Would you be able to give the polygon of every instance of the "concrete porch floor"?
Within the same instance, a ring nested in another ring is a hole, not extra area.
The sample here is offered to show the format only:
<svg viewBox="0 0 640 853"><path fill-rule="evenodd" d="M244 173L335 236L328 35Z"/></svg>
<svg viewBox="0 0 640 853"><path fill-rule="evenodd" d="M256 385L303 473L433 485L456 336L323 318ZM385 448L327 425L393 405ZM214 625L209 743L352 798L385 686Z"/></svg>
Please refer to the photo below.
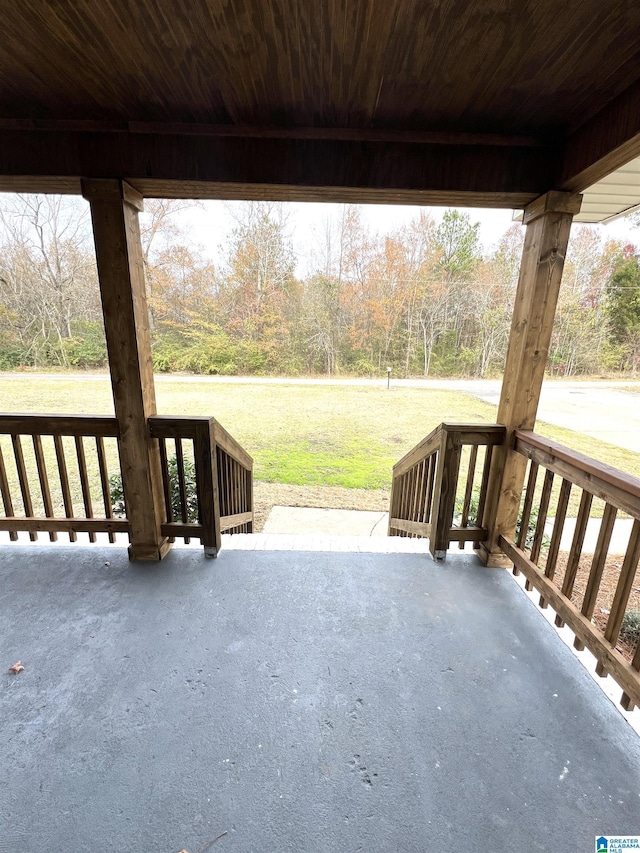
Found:
<svg viewBox="0 0 640 853"><path fill-rule="evenodd" d="M0 850L15 853L68 853L73 851L154 853L248 851L457 851L592 851L595 834L640 834L640 741L507 573L482 568L472 556L451 556L444 566L421 554L223 551L216 561L206 561L199 550L174 550L161 565L128 564L125 550L98 546L6 547L0 548L1 628L0 716L4 773L0 774ZM19 659L26 668L16 676L7 669Z"/></svg>

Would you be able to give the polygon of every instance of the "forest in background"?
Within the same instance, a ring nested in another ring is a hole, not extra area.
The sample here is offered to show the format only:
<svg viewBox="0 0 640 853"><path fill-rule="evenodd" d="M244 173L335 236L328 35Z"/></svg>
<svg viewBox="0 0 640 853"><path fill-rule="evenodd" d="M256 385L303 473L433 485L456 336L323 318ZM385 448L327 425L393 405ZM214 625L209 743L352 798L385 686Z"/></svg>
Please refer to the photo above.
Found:
<svg viewBox="0 0 640 853"><path fill-rule="evenodd" d="M298 374L384 375L388 366L399 376L488 376L503 369L524 236L523 227L514 223L489 250L481 245L478 223L459 211L448 209L438 223L421 209L406 227L381 235L366 228L358 206L344 206L338 216L328 220L304 277L296 277L298 262L290 239L286 205L262 202L235 203L227 208L235 226L216 266L179 226L180 215L192 202L147 199L140 221L155 370L231 375ZM94 368L106 365L106 351L88 205L80 199L57 196L0 196L0 371L24 368ZM636 246L602 238L594 227L573 226L548 361L549 374L566 376L640 370L640 257Z"/></svg>

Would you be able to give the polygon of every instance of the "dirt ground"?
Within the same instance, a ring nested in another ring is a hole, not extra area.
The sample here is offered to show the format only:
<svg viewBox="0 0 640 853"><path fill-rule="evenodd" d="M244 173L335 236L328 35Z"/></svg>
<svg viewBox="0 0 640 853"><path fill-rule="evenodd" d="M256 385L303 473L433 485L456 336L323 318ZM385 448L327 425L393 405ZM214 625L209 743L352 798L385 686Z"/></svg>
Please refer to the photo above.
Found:
<svg viewBox="0 0 640 853"><path fill-rule="evenodd" d="M390 490L382 489L373 490L359 489L351 489L329 486L299 486L255 481L254 486L254 532L261 532L272 506L310 507L353 510L377 511L384 512L389 510Z"/></svg>

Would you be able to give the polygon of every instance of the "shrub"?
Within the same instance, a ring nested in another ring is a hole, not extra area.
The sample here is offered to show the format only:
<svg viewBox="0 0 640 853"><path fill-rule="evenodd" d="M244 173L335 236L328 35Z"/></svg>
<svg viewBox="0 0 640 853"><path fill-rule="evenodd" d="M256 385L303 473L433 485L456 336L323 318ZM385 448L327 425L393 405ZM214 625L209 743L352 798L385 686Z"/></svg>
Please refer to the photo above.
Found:
<svg viewBox="0 0 640 853"><path fill-rule="evenodd" d="M198 522L198 504L195 467L193 462L188 459L184 459L185 500L186 500L187 521L191 523ZM174 519L180 520L182 516L178 470L178 464L175 456L168 459L167 468L168 466L169 487L171 506ZM110 494L114 515L118 517L126 517L126 506L121 474L115 474L110 477Z"/></svg>
<svg viewBox="0 0 640 853"><path fill-rule="evenodd" d="M636 609L637 610L631 610L625 613L623 618L621 630L621 635L631 642L637 642L640 637L640 610Z"/></svg>
<svg viewBox="0 0 640 853"><path fill-rule="evenodd" d="M71 366L83 368L104 366L107 362L107 351L103 327L100 323L89 321L80 321L74 324L72 337L64 339L61 344L63 353L63 360Z"/></svg>
<svg viewBox="0 0 640 853"><path fill-rule="evenodd" d="M532 545L538 518L538 508L534 506L531 511L524 545L524 548L530 550ZM468 523L470 527L478 525L479 489L475 488L473 491L469 507ZM463 496L456 496L454 515L456 523L461 524L462 513L464 501ZM522 523L522 515L523 505L521 504L515 532L515 539L517 540L519 536ZM549 547L550 539L547 534L543 534L541 550L543 550Z"/></svg>

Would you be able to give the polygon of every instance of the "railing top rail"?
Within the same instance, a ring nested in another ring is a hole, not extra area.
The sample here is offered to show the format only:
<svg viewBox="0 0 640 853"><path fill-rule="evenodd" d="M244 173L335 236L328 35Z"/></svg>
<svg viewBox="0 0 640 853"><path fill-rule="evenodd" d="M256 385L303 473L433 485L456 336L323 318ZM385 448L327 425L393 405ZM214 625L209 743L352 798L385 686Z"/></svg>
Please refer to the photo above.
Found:
<svg viewBox="0 0 640 853"><path fill-rule="evenodd" d="M395 464L393 468L393 475L398 476L404 473L417 464L434 453L440 446L443 434L459 433L461 445L468 444L495 445L503 442L506 431L505 426L494 424L476 424L443 422L439 425Z"/></svg>
<svg viewBox="0 0 640 853"><path fill-rule="evenodd" d="M640 501L640 478L625 473L615 468L569 448L559 443L544 437L532 431L516 430L515 435L516 442L515 449L520 450L526 447L539 450L556 460L565 463L564 467L553 464L552 470L562 467L558 472L571 479L567 466L586 476L589 480L593 480L593 486L597 489L598 481L606 486L611 486L616 490L623 492ZM588 484L585 488L590 491Z"/></svg>
<svg viewBox="0 0 640 853"><path fill-rule="evenodd" d="M15 435L46 435L119 437L119 426L116 418L112 417L88 415L44 414L0 413L0 433Z"/></svg>
<svg viewBox="0 0 640 853"><path fill-rule="evenodd" d="M195 438L198 431L204 428L212 430L215 442L230 456L248 469L253 468L253 459L244 449L215 418L203 416L184 416L154 415L149 418L150 432L153 438Z"/></svg>
<svg viewBox="0 0 640 853"><path fill-rule="evenodd" d="M215 439L217 444L230 456L244 467L250 471L253 467L253 459L244 449L233 436L228 433L220 423L216 421L215 426Z"/></svg>
<svg viewBox="0 0 640 853"><path fill-rule="evenodd" d="M198 430L204 425L209 426L213 423L215 423L215 419L209 417L189 416L154 415L149 417L149 424L152 437L157 438L194 438Z"/></svg>

